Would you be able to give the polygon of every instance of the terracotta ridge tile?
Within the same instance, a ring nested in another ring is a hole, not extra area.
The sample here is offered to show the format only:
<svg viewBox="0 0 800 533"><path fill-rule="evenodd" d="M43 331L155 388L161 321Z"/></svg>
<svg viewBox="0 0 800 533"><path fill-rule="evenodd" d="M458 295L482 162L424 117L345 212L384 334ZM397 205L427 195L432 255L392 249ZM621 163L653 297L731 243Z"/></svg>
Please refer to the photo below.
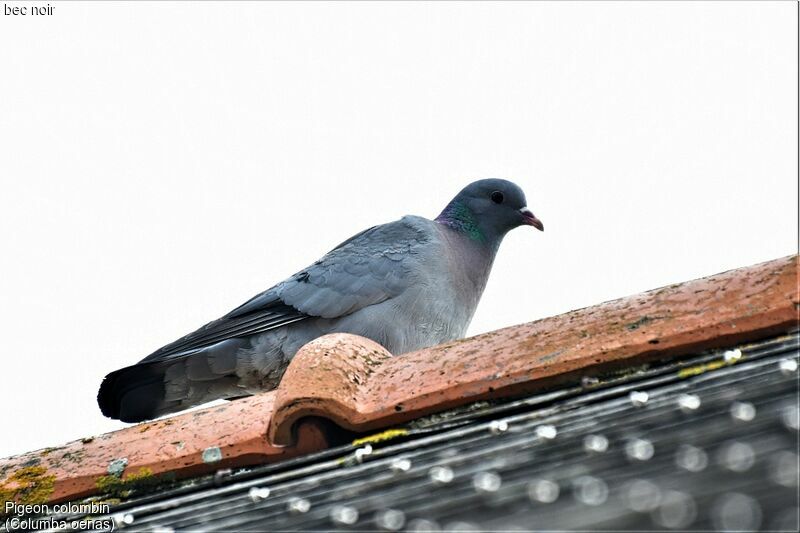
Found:
<svg viewBox="0 0 800 533"><path fill-rule="evenodd" d="M323 429L312 422L304 423L297 428L298 444L292 447L274 446L265 437L276 393L272 391L224 404L163 419L142 423L98 436L73 441L58 447L34 451L0 460L0 496L10 492L12 498L22 503L41 503L65 501L112 489L116 491L167 482L173 479L214 472L219 469L277 461L328 448L328 443ZM18 474L26 472L36 473L33 482L45 486L45 490L25 490L26 479Z"/></svg>
<svg viewBox="0 0 800 533"><path fill-rule="evenodd" d="M271 442L286 444L292 443L291 428L296 421L310 415L327 417L345 429L364 431L401 423L430 413L489 398L505 397L529 392L622 366L672 357L713 347L722 347L782 332L798 325L798 256L794 255L658 289L544 319L499 330L392 358L384 349L372 341L345 334L328 335L311 342L298 352L286 373L276 398L276 410L268 430Z"/></svg>

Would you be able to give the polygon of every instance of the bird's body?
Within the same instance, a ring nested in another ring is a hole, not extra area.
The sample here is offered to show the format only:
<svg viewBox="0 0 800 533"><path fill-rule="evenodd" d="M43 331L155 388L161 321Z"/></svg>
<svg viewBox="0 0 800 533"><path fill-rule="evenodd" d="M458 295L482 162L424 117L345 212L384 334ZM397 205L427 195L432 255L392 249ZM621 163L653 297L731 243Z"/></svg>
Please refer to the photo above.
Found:
<svg viewBox="0 0 800 533"><path fill-rule="evenodd" d="M413 215L365 230L333 249L320 260L260 294L219 319L162 348L135 365L110 373L102 384L97 399L104 414L125 421L145 420L219 398L232 398L275 388L297 349L317 337L332 332L354 333L377 341L396 355L463 337L479 302L502 237L511 228L480 225L480 208L469 209L459 198L469 187L456 197L435 221ZM498 193L501 186L512 186L524 205L524 196L516 186L503 180L483 180L469 186L483 183L480 193ZM541 227L541 223L526 210L529 222L517 222Z"/></svg>

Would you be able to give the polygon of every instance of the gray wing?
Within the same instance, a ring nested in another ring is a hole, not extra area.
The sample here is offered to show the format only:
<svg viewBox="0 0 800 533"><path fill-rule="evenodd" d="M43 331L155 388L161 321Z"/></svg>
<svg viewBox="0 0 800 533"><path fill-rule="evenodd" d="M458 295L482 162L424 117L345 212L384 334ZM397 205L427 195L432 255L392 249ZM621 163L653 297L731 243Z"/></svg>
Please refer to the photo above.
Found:
<svg viewBox="0 0 800 533"><path fill-rule="evenodd" d="M431 241L430 229L414 217L406 217L398 221L373 227L358 234L339 245L312 265L246 302L221 318L207 324L196 331L156 351L141 362L156 361L184 355L228 339L246 337L313 317L330 318L342 317L365 307L384 301L401 293L413 282L414 267L420 260L420 253Z"/></svg>

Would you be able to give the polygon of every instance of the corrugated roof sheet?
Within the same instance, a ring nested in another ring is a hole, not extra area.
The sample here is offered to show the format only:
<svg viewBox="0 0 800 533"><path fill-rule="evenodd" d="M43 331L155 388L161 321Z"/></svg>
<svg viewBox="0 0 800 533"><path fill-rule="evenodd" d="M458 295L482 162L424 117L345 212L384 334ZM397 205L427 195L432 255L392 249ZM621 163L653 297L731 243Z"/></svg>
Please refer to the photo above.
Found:
<svg viewBox="0 0 800 533"><path fill-rule="evenodd" d="M574 529L611 530L706 530L798 530L798 361L800 341L797 332L761 342L700 354L680 362L643 367L547 393L490 405L483 402L447 416L431 417L397 429L386 441L379 435L279 465L244 470L199 481L197 485L134 500L118 507L113 515L117 525L131 531L189 531L367 530L448 531Z"/></svg>

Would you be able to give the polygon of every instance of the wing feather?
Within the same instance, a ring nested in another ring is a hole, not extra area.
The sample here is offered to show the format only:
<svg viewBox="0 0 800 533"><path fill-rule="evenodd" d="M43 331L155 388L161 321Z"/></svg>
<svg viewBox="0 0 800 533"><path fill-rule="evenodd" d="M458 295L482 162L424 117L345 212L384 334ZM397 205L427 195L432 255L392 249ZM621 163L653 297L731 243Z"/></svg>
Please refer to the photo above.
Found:
<svg viewBox="0 0 800 533"><path fill-rule="evenodd" d="M413 273L419 261L419 251L431 241L429 222L417 217L405 217L398 221L370 228L343 242L314 264L249 300L226 315L163 347L146 357L142 362L162 360L178 357L228 339L246 337L315 317L338 318L370 305L377 304L399 294L413 282Z"/></svg>

